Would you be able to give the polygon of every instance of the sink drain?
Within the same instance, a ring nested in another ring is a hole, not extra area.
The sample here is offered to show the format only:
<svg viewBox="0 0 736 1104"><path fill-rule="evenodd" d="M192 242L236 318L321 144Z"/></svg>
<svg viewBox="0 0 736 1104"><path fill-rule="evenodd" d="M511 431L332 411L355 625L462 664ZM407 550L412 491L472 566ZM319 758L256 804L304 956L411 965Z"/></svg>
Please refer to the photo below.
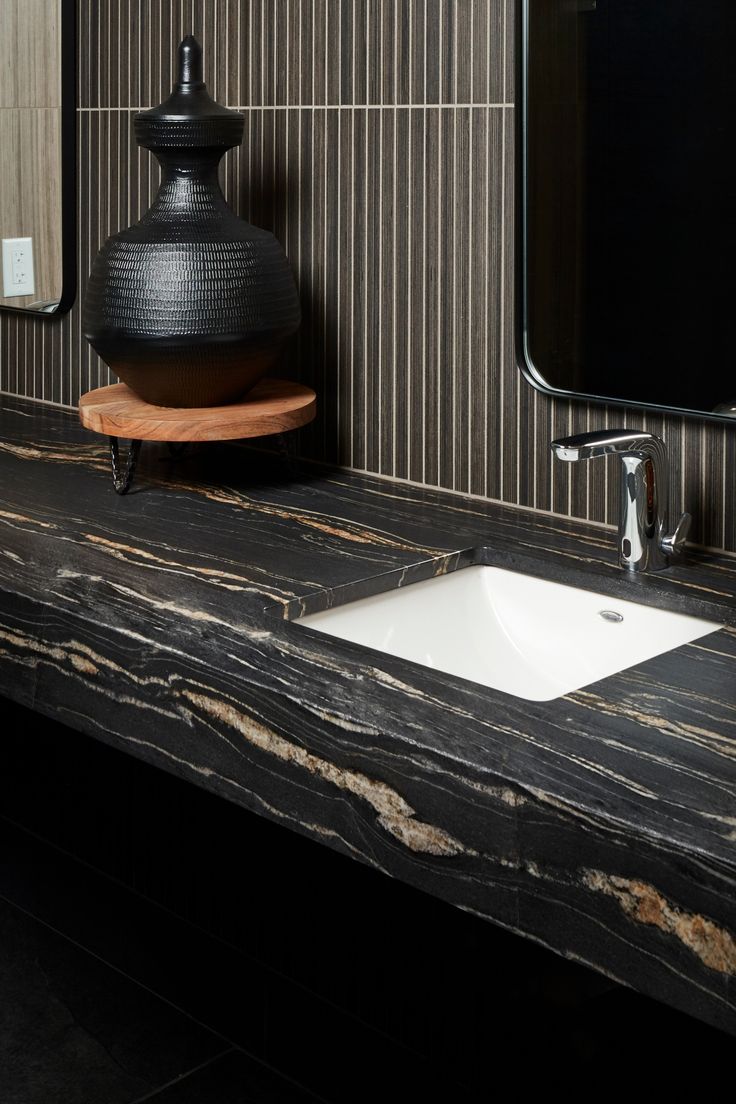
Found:
<svg viewBox="0 0 736 1104"><path fill-rule="evenodd" d="M602 620L612 623L618 623L623 622L624 618L620 613L610 610L601 610L598 615Z"/></svg>

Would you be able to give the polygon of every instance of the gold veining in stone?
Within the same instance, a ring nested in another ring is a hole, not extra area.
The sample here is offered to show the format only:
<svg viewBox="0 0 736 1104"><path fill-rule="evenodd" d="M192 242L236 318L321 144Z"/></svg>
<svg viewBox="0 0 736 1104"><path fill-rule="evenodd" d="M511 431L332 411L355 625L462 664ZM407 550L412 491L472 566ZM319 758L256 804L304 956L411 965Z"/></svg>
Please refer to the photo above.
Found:
<svg viewBox="0 0 736 1104"><path fill-rule="evenodd" d="M664 932L677 938L695 954L708 968L729 976L736 976L736 941L730 933L702 915L684 911L671 903L651 885L640 880L624 878L595 870L583 870L583 882L588 888L615 898L625 913L637 923L655 926Z"/></svg>
<svg viewBox="0 0 736 1104"><path fill-rule="evenodd" d="M439 827L414 820L414 810L399 793L384 783L373 779L360 772L338 766L318 757L296 744L292 743L224 701L184 689L181 694L199 709L239 732L252 745L285 762L289 762L368 802L377 813L379 824L411 850L441 856L453 856L459 854L477 854Z"/></svg>

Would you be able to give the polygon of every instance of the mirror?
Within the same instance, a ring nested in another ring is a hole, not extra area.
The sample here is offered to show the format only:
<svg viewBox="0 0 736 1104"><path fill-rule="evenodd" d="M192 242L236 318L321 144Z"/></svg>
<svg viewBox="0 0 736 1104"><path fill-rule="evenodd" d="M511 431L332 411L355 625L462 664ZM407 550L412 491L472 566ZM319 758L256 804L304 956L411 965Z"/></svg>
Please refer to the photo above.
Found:
<svg viewBox="0 0 736 1104"><path fill-rule="evenodd" d="M75 0L0 0L0 244L0 307L43 315L57 314L70 308L75 295L75 104L74 100Z"/></svg>
<svg viewBox="0 0 736 1104"><path fill-rule="evenodd" d="M545 392L726 417L736 417L736 381L732 313L735 300L736 184L729 157L733 138L733 49L736 42L736 3L726 0L525 0L522 10L522 175L523 209L522 367L530 381Z"/></svg>

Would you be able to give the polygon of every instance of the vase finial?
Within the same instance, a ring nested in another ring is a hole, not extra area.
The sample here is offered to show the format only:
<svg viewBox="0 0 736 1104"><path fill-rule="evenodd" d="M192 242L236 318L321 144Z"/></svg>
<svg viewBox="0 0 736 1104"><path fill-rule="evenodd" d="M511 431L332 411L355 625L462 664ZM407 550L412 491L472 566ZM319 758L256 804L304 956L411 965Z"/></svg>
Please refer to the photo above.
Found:
<svg viewBox="0 0 736 1104"><path fill-rule="evenodd" d="M180 86L202 85L203 71L202 48L194 36L190 34L185 36L180 44L178 53L179 63L179 71L178 82Z"/></svg>
<svg viewBox="0 0 736 1104"><path fill-rule="evenodd" d="M219 150L219 157L228 149L238 145L242 139L244 116L216 102L209 94L203 78L203 53L201 45L191 33L182 39L178 49L178 67L171 94L159 106L137 113L134 119L135 135L140 145L156 152L161 150L166 157L172 150L188 148Z"/></svg>

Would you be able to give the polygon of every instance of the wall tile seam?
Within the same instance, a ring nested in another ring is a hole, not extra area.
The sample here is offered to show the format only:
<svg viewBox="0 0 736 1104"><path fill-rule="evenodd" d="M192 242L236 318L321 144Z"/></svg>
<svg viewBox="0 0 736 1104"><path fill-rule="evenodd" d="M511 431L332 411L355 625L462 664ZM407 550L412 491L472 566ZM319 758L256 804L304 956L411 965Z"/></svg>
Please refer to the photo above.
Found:
<svg viewBox="0 0 736 1104"><path fill-rule="evenodd" d="M360 110L377 111L410 110L421 111L425 110L496 109L508 109L516 106L514 101L494 101L441 102L406 103L304 104L273 104L251 105L225 104L229 109L247 113L274 111L355 111ZM77 107L77 113L136 113L149 110L148 106L99 106Z"/></svg>

